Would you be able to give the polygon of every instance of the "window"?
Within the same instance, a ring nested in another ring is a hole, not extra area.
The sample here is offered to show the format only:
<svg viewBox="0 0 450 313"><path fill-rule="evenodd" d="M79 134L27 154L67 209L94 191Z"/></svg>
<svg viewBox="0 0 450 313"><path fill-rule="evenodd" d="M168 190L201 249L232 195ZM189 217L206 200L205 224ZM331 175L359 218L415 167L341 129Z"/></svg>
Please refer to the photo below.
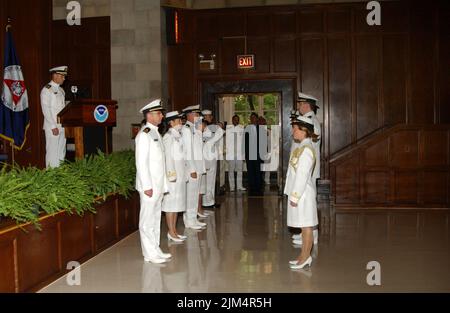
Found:
<svg viewBox="0 0 450 313"><path fill-rule="evenodd" d="M262 116L266 119L267 125L279 125L279 108L280 98L279 94L271 93L267 94L250 94L232 95L234 104L233 107L232 115L239 115L241 124L246 125L250 124L250 116L252 112L255 112L258 116Z"/></svg>

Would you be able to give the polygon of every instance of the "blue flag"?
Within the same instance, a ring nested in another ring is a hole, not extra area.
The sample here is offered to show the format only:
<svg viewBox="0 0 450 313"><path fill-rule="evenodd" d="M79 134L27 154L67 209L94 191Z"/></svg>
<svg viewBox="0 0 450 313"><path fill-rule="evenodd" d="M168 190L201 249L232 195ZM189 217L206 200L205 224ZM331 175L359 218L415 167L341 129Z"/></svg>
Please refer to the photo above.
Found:
<svg viewBox="0 0 450 313"><path fill-rule="evenodd" d="M26 140L26 133L29 126L29 112L27 92L19 60L16 54L15 48L11 32L7 30L5 38L4 71L3 85L2 89L0 105L0 137L10 141L16 149L22 149Z"/></svg>

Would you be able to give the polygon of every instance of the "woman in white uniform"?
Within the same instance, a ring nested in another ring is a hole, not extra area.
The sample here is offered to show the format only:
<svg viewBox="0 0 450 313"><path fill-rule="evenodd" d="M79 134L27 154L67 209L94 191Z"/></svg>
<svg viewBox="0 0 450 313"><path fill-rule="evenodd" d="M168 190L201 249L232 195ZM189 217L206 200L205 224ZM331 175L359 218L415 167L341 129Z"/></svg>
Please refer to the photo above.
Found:
<svg viewBox="0 0 450 313"><path fill-rule="evenodd" d="M169 183L169 193L164 196L162 207L162 211L165 212L168 229L167 238L168 236L169 241L180 242L184 241L187 237L178 234L176 228L178 213L186 211L186 190L188 177L185 168L185 162L183 150L183 145L180 131L182 126L181 117L178 111L168 112L165 119L168 124L169 129L163 138L163 142L165 151L165 157L166 173Z"/></svg>
<svg viewBox="0 0 450 313"><path fill-rule="evenodd" d="M311 120L306 117L299 116L291 122L293 139L300 143L291 152L284 193L288 196L287 223L289 227L302 228L302 234L303 246L300 254L296 260L289 262L292 269L300 269L312 263L311 253L313 242L313 227L318 224L316 200L316 190L312 177L316 161L315 153L313 145L313 141L317 140L317 136L314 133L314 126Z"/></svg>

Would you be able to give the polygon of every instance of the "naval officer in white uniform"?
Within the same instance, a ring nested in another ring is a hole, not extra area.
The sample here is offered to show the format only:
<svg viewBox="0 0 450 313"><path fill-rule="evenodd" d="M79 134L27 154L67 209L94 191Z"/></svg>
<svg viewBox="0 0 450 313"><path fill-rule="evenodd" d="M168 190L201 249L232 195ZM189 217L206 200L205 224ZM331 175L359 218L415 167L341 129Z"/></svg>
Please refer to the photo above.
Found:
<svg viewBox="0 0 450 313"><path fill-rule="evenodd" d="M199 230L206 226L206 223L200 222L197 218L200 196L201 178L206 172L203 157L203 142L201 128L202 120L200 116L200 105L186 107L183 112L186 116L186 122L181 131L183 144L185 153L185 158L186 170L188 174L186 205L186 211L183 216L185 227Z"/></svg>
<svg viewBox="0 0 450 313"><path fill-rule="evenodd" d="M310 118L314 126L314 132L318 137L316 142L313 142L313 146L315 151L316 159L316 163L313 174L313 182L316 189L317 180L320 179L320 171L321 165L320 161L321 155L321 125L316 115L317 109L319 109L318 103L318 99L308 94L303 93L299 91L297 101L297 112L302 116ZM300 235L293 235L293 245L302 245L302 239ZM317 244L319 235L318 232L318 225L316 225L313 232L314 240L314 244Z"/></svg>
<svg viewBox="0 0 450 313"><path fill-rule="evenodd" d="M219 156L219 145L222 144L222 139L224 135L224 131L221 126L213 123L213 116L211 110L203 110L202 114L208 126L204 132L204 140L205 144L204 151L205 162L206 172L206 193L203 197L202 203L203 207L209 209L214 208L218 208L221 206L215 202L215 193L216 179L217 163Z"/></svg>
<svg viewBox="0 0 450 313"><path fill-rule="evenodd" d="M290 261L291 268L296 269L300 269L312 263L311 252L313 244L313 227L318 224L316 197L316 190L313 180L313 175L316 161L315 150L312 143L318 139L314 132L314 126L312 121L307 117L300 116L292 122L292 132L294 139L301 144L293 150L290 156L284 194L288 196L287 217L287 226L302 229L302 240L303 244L301 253L296 260Z"/></svg>
<svg viewBox="0 0 450 313"><path fill-rule="evenodd" d="M186 171L184 150L181 135L181 129L183 126L181 122L181 116L177 110L166 114L165 121L169 129L163 137L163 141L165 152L165 157L166 173L169 183L168 182L169 193L165 194L162 205L162 211L165 213L168 230L167 236L169 241L179 242L183 242L187 237L183 235L179 235L176 228L178 212L186 212L186 195L188 176Z"/></svg>
<svg viewBox="0 0 450 313"><path fill-rule="evenodd" d="M157 99L142 108L140 111L144 116L146 123L141 129L137 135L135 140L136 148L135 154L136 158L136 189L140 195L140 209L139 226L141 245L145 262L159 263L163 263L172 257L170 254L162 252L159 246L160 242L161 206L164 194L169 191L165 168L164 149L162 139L158 131L158 125L160 125L163 118L163 108L161 104L161 100Z"/></svg>
<svg viewBox="0 0 450 313"><path fill-rule="evenodd" d="M228 125L226 129L226 159L228 163L228 172L230 191L234 191L236 189L239 191L246 191L246 188L243 187L243 165L245 157L244 134L245 133L244 128L240 123L240 119L238 115L234 115L232 118L232 125ZM235 181L235 171L236 173L236 179Z"/></svg>
<svg viewBox="0 0 450 313"><path fill-rule="evenodd" d="M63 160L64 162L66 151L66 141L64 129L60 123L58 123L57 116L65 106L65 91L60 87L63 83L68 72L68 66L60 66L50 69L51 76L51 80L41 91L40 98L42 112L44 116L44 121L43 128L45 133L46 143L46 167L58 167Z"/></svg>

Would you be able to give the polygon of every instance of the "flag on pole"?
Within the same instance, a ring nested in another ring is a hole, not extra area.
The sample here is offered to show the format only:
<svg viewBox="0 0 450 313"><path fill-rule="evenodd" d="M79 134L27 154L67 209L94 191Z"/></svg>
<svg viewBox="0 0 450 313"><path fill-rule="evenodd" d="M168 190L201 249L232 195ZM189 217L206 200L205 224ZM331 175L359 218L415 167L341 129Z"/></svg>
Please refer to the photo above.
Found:
<svg viewBox="0 0 450 313"><path fill-rule="evenodd" d="M29 112L27 92L22 71L18 57L16 53L11 31L9 30L10 26L8 26L6 32L5 40L4 63L4 73L3 84L0 102L0 137L10 141L16 149L21 150L25 144L26 138L26 133L29 126Z"/></svg>

